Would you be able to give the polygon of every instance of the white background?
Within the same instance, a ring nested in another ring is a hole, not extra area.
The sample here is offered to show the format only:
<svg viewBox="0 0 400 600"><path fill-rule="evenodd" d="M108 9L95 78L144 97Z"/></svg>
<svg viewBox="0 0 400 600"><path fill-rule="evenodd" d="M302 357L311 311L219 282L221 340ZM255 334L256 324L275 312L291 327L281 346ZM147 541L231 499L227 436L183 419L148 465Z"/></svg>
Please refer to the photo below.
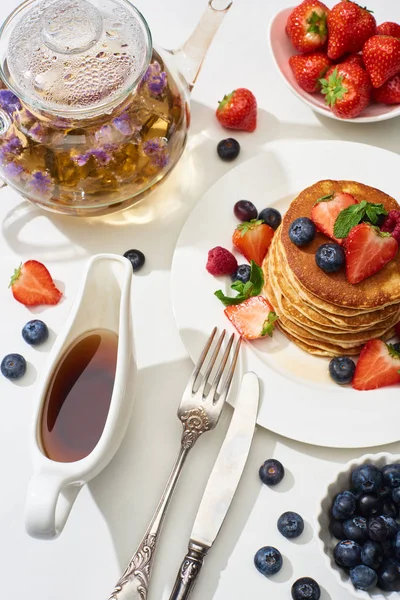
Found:
<svg viewBox="0 0 400 600"><path fill-rule="evenodd" d="M218 99L236 87L248 87L256 94L259 105L259 126L254 134L237 134L243 150L236 164L259 153L269 141L277 139L345 139L373 144L398 152L400 148L399 119L376 125L356 125L316 116L289 93L274 70L267 44L267 25L273 14L291 3L285 0L236 0L213 44L193 93L191 135L185 156L166 184L137 209L103 220L77 220L44 214L26 203L7 187L0 192L0 355L17 351L24 353L29 363L29 372L19 386L0 379L0 456L2 475L0 506L0 535L1 597L19 600L106 600L137 544L157 502L178 447L180 430L175 410L192 367L175 326L170 300L169 273L175 241L191 208L211 184L235 165L224 164L216 157L215 146L225 134L213 117ZM134 278L132 304L138 365L136 404L125 440L111 464L80 493L62 537L49 543L30 539L24 531L23 512L26 489L31 473L28 449L29 424L36 400L33 384L74 297L81 270L88 257L97 252L123 252L132 247L143 249L147 259L146 268ZM281 600L290 598L290 584L300 576L314 576L323 587L322 600L341 600L349 597L327 569L312 535L318 500L342 463L364 452L322 449L295 443L258 428L247 469L223 529L208 558L192 599L236 600L266 598ZM201 494L232 413L228 406L217 431L202 438L189 459L168 516L157 555L149 600L168 599L188 538ZM42 259L65 290L65 301L55 308L45 309L41 314L53 331L47 347L35 350L25 346L19 332L32 313L12 300L7 284L14 267L28 258ZM205 0L140 0L137 5L147 18L158 46L178 47L193 28L205 7ZM285 568L271 581L258 574L252 563L255 550L268 543L279 547L284 556ZM305 534L295 543L284 540L276 531L277 516L288 509L300 512L307 521ZM276 490L261 486L257 473L260 463L274 455L287 467L288 476ZM400 20L399 0L369 0L378 20ZM18 2L1 0L1 21Z"/></svg>

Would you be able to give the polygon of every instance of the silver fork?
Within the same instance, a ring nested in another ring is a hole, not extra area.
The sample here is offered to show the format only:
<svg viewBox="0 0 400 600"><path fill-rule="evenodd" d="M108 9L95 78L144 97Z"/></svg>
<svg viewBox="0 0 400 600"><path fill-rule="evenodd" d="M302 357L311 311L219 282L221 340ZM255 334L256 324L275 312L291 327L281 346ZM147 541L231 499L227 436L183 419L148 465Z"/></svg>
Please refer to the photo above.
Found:
<svg viewBox="0 0 400 600"><path fill-rule="evenodd" d="M237 361L241 341L239 337L234 349L232 360L228 365L229 356L231 352L235 336L232 334L223 354L221 348L226 333L224 329L216 344L208 363L203 378L201 371L216 335L217 328L215 326L191 375L178 409L178 418L182 421L183 429L180 450L160 501L140 544L130 561L125 571L117 583L111 595L108 600L146 600L151 574L154 556L160 532L168 506L183 466L189 452L202 434L215 428L217 424L227 397ZM218 368L212 383L209 383L210 375L218 363ZM219 391L219 385L225 372L227 373Z"/></svg>

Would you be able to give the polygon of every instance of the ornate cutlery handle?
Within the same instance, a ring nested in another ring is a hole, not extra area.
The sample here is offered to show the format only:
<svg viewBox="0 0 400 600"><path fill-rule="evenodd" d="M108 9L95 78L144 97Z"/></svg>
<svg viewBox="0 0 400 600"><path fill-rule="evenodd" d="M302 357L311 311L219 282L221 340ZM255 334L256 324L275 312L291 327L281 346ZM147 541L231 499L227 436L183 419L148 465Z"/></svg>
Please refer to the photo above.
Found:
<svg viewBox="0 0 400 600"><path fill-rule="evenodd" d="M197 577L203 564L204 558L208 552L209 548L200 545L190 541L188 548L188 552L183 561L180 568L169 600L186 600L189 596L196 583Z"/></svg>

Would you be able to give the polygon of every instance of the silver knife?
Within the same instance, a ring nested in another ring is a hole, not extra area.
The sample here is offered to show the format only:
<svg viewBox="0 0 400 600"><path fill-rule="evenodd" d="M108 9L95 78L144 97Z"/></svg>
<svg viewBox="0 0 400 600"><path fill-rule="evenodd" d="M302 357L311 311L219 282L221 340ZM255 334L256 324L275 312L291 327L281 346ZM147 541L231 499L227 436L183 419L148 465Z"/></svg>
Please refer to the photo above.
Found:
<svg viewBox="0 0 400 600"><path fill-rule="evenodd" d="M204 558L217 537L232 501L244 469L250 449L255 429L259 400L259 384L257 376L252 372L248 372L243 376L238 398L230 425L210 476L198 510L188 546L188 551L180 567L172 593L169 600L183 600L187 599L193 588L202 565Z"/></svg>

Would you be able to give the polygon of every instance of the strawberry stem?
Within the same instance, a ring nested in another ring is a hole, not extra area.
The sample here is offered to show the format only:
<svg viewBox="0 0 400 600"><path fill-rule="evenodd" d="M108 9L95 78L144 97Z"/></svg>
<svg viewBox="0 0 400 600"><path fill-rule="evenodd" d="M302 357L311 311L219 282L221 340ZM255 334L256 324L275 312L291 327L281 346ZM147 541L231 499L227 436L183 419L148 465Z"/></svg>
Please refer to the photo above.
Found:
<svg viewBox="0 0 400 600"><path fill-rule="evenodd" d="M228 103L232 100L233 95L234 95L236 90L234 90L234 91L227 95L225 95L222 101L219 101L218 110L223 110Z"/></svg>
<svg viewBox="0 0 400 600"><path fill-rule="evenodd" d="M327 34L327 17L325 12L319 14L314 10L311 15L307 20L308 26L307 32L316 34L324 38Z"/></svg>
<svg viewBox="0 0 400 600"><path fill-rule="evenodd" d="M22 263L21 263L18 268L15 269L13 274L10 280L9 286L8 286L9 288L18 280L21 275L22 269Z"/></svg>
<svg viewBox="0 0 400 600"><path fill-rule="evenodd" d="M320 80L321 85L322 87L321 92L325 97L325 101L327 105L331 107L336 104L337 100L341 100L348 91L348 90L343 84L343 75L339 75L336 67L328 79L324 78Z"/></svg>
<svg viewBox="0 0 400 600"><path fill-rule="evenodd" d="M267 335L271 338L275 327L275 321L277 321L279 317L278 316L275 312L271 311L270 310L268 317L268 319L264 321L263 327L261 332L261 336L263 337Z"/></svg>

